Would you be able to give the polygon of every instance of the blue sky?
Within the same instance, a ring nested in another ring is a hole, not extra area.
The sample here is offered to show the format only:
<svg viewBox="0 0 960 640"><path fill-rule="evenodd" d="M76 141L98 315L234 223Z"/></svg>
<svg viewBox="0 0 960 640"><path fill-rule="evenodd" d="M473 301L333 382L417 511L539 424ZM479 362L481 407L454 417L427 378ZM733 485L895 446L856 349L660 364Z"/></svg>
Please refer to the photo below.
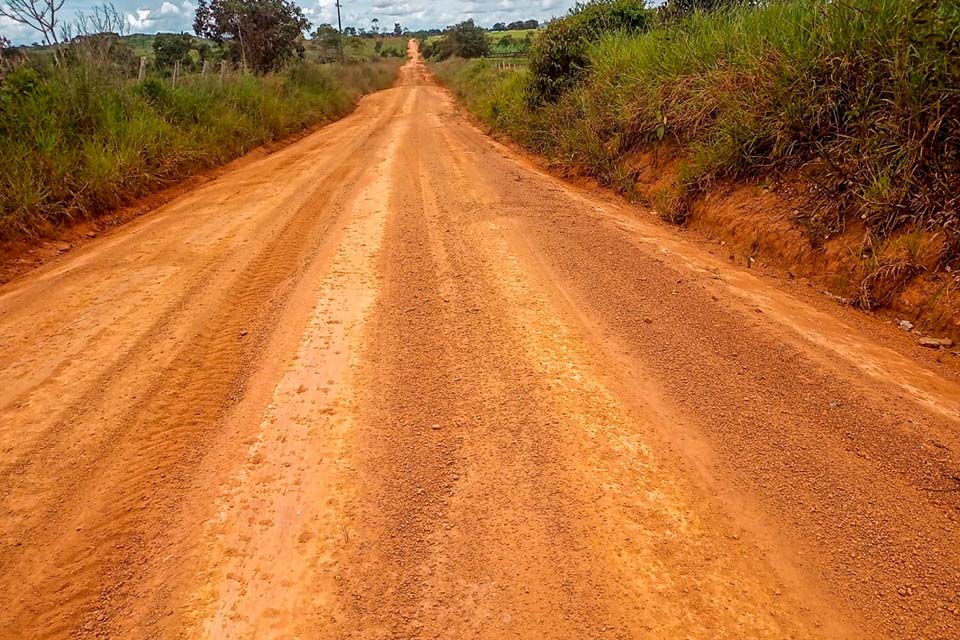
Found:
<svg viewBox="0 0 960 640"><path fill-rule="evenodd" d="M481 25L488 26L501 21L507 22L523 19L545 20L563 14L574 4L574 0L490 0L486 3L467 0L343 0L344 26L369 27L372 18L377 17L382 28L391 29L396 21L411 29L445 26L472 17ZM115 0L114 5L125 15L132 33L143 33L191 31L195 5L191 0ZM316 25L325 22L336 24L335 0L295 0L302 7L309 20ZM35 33L0 16L0 32L18 44L25 44L41 39ZM69 20L76 11L88 11L95 3L88 0L66 0L63 11L64 18Z"/></svg>

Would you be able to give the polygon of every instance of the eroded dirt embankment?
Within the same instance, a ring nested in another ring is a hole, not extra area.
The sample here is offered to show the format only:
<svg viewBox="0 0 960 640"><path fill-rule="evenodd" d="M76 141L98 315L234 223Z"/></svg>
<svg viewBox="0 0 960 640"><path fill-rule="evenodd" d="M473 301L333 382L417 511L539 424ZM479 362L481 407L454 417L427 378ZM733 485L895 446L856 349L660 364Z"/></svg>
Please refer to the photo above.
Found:
<svg viewBox="0 0 960 640"><path fill-rule="evenodd" d="M818 229L810 220L815 212L832 207L827 194L817 186L815 177L799 171L771 181L759 180L747 183L723 182L712 185L707 192L682 205L686 213L683 224L718 243L731 261L747 267L771 267L787 278L800 278L842 304L881 315L912 331L918 342L926 335L960 340L960 269L944 260L946 233L932 229L905 227L884 238L870 232L856 219L846 222L841 233ZM656 211L673 211L678 205L675 195L681 161L678 152L668 148L658 153L643 152L627 160L637 174L636 193Z"/></svg>

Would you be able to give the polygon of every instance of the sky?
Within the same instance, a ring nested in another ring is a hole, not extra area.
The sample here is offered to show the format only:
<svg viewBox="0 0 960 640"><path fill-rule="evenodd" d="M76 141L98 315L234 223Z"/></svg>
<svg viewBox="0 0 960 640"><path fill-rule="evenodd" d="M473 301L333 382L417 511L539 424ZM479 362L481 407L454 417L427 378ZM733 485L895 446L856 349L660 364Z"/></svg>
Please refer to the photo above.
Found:
<svg viewBox="0 0 960 640"><path fill-rule="evenodd" d="M391 30L396 22L411 30L446 26L471 17L480 25L488 27L497 22L533 19L544 21L551 17L564 15L576 0L490 0L483 2L468 0L342 0L344 27L351 26L369 28L373 17L379 18L381 29ZM114 0L114 6L124 15L132 33L143 33L192 31L195 3L190 0ZM314 25L325 23L336 25L335 0L295 0L303 9L306 16ZM26 44L40 40L39 34L0 16L0 35L5 35L16 44ZM64 19L71 20L77 11L89 12L96 3L89 0L66 0L62 12Z"/></svg>

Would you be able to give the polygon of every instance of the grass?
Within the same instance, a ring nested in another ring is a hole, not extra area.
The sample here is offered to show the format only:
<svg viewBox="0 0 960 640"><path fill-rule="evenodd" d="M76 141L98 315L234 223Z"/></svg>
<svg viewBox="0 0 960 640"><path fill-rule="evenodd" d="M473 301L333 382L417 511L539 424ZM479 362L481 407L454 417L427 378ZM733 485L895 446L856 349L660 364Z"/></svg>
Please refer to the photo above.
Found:
<svg viewBox="0 0 960 640"><path fill-rule="evenodd" d="M527 50L524 42L528 37L533 40L538 32L535 28L530 30L517 30L495 31L487 32L487 36L491 43L492 55L499 53ZM428 44L436 41L444 37L443 34L428 36L424 41ZM509 45L501 45L501 41L508 37L515 42Z"/></svg>
<svg viewBox="0 0 960 640"><path fill-rule="evenodd" d="M634 153L667 144L684 158L676 205L680 210L717 180L761 178L802 168L833 205L819 208L804 222L818 234L838 233L851 218L861 219L871 233L883 236L912 223L938 229L956 239L960 232L960 4L933 0L785 0L760 7L692 15L679 22L661 24L644 34L609 33L590 46L588 73L554 102L540 103L529 99L530 76L525 72L503 74L485 61L450 61L434 66L439 78L453 88L480 118L558 164L583 171L627 192L635 182L627 159Z"/></svg>
<svg viewBox="0 0 960 640"><path fill-rule="evenodd" d="M121 206L198 171L227 162L261 144L280 139L316 123L341 117L353 109L358 96L391 85L401 61L393 59L364 64L328 65L302 64L271 76L231 75L221 87L219 76L189 79L175 89L166 81L154 78L138 84L93 66L39 72L28 66L19 67L0 84L0 194L0 241L35 236L52 226Z"/></svg>
<svg viewBox="0 0 960 640"><path fill-rule="evenodd" d="M156 37L152 34L131 34L121 38L126 44L130 45L137 57L145 56L150 60L154 60L154 54L153 43Z"/></svg>
<svg viewBox="0 0 960 640"><path fill-rule="evenodd" d="M505 39L511 40L517 43L527 40L529 38L532 42L539 30L533 29L529 30L517 30L495 31L488 32L488 37L491 42L491 47L494 49L500 48L501 42Z"/></svg>
<svg viewBox="0 0 960 640"><path fill-rule="evenodd" d="M347 60L356 62L377 60L383 57L391 57L404 58L406 55L408 36L387 36L379 38L367 38L344 36L344 55ZM331 55L335 57L339 55L339 51L326 51L316 42L311 40L305 42L306 60L314 60L323 55ZM381 43L378 51L377 47L377 41Z"/></svg>

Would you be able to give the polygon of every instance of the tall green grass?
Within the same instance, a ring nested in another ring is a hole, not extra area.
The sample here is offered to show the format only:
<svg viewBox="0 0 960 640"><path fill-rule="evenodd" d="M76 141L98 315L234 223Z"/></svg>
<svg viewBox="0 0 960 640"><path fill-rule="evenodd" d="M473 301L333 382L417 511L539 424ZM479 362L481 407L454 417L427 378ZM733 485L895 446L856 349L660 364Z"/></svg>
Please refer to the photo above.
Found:
<svg viewBox="0 0 960 640"><path fill-rule="evenodd" d="M272 76L232 75L221 85L219 76L187 79L174 89L167 80L149 79L139 84L119 77L111 71L91 65L39 71L25 65L7 75L0 88L0 239L14 239L39 234L53 225L79 218L89 217L124 204L196 172L230 160L259 145L288 136L312 124L340 117L352 110L359 95L390 86L401 62L389 59L376 63L341 66L300 65Z"/></svg>
<svg viewBox="0 0 960 640"><path fill-rule="evenodd" d="M458 92L483 120L560 164L584 171L627 191L636 181L628 160L631 153L667 143L684 158L680 191L693 196L720 178L743 178L803 168L831 206L813 207L806 221L817 233L836 233L852 216L862 219L871 231L882 236L910 222L945 230L955 239L960 232L960 2L932 0L780 0L759 7L695 14L677 22L663 22L645 34L608 33L588 47L589 68L575 85L549 104L526 100L533 80L521 74L502 74L480 62L437 65L437 74Z"/></svg>

